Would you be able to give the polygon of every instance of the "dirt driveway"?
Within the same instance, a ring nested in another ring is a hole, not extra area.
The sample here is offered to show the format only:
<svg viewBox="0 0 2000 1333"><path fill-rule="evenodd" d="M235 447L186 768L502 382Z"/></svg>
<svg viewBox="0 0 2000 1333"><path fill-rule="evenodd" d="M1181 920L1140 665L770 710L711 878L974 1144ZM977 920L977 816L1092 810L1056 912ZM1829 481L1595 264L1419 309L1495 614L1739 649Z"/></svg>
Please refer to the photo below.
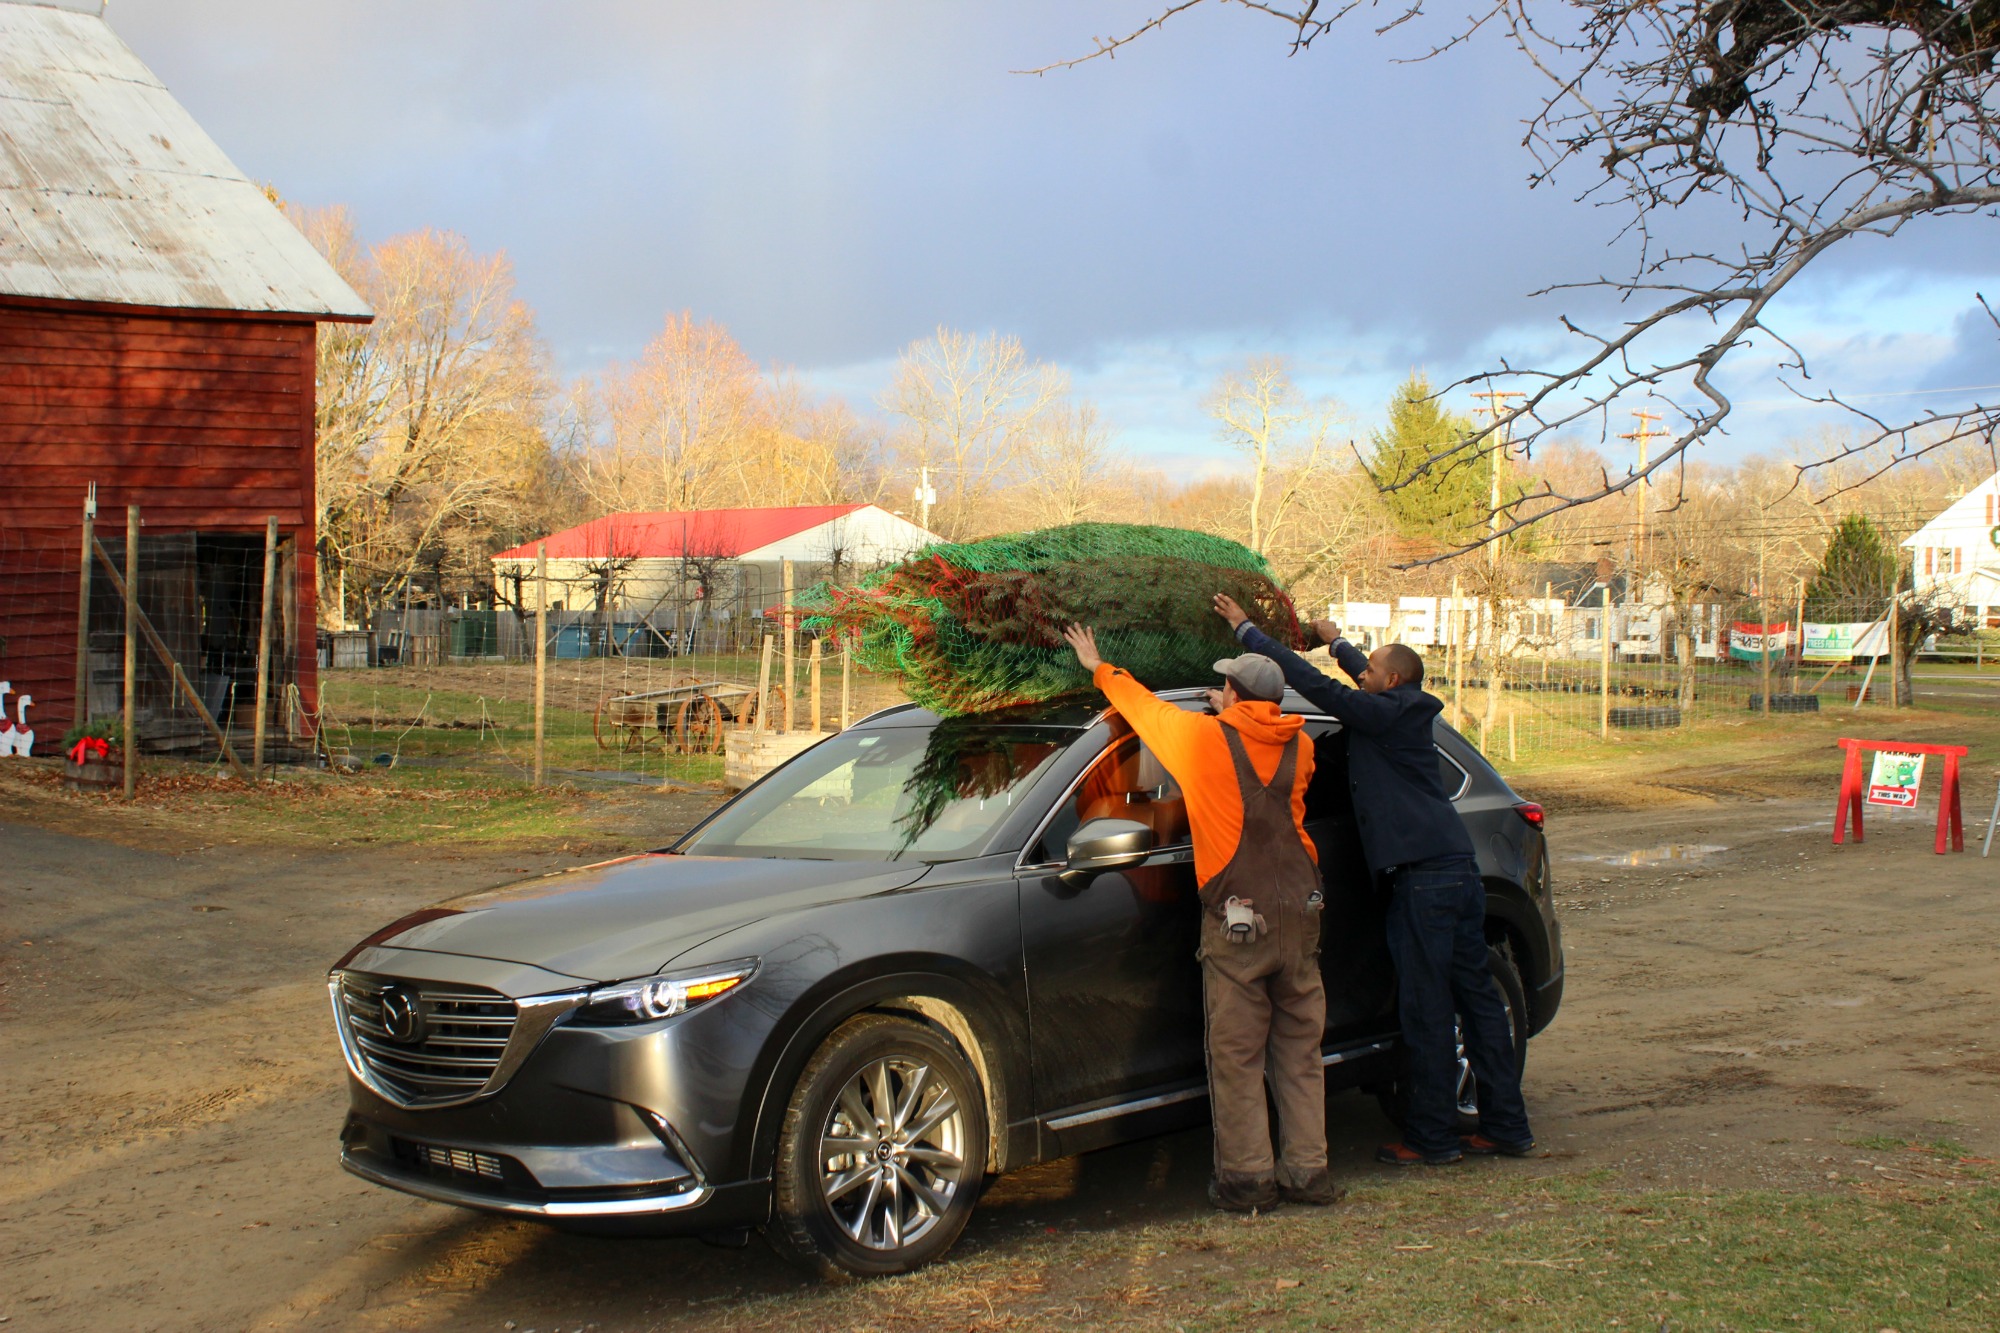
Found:
<svg viewBox="0 0 2000 1333"><path fill-rule="evenodd" d="M349 943L410 907L579 859L559 854L441 857L405 850L207 846L177 833L83 837L74 822L0 804L0 1315L11 1329L701 1329L766 1323L771 1297L806 1288L761 1247L722 1252L693 1241L597 1241L433 1205L359 1183L336 1167L344 1075L332 1042L322 972ZM1521 1169L1563 1177L1598 1170L1635 1189L1670 1183L1832 1191L1886 1168L1859 1143L1872 1137L1951 1138L1980 1156L2000 1156L2000 862L1931 855L1926 823L1880 821L1864 846L1829 846L1830 798L1553 816L1571 972L1563 1013L1530 1053L1527 1091L1546 1155ZM1191 1134L1057 1164L998 1183L976 1216L956 1263L1031 1266L1045 1261L1051 1232L1126 1231L1203 1213L1207 1138ZM1351 1180L1407 1191L1368 1159L1384 1128L1368 1101L1349 1094L1329 1107L1336 1167ZM1009 1297L1003 1284L976 1317L940 1316L940 1327L1043 1322L1046 1294ZM1073 1270L1063 1297L1083 1310L1116 1275ZM660 831L692 815L686 802L656 807ZM1340 1210L1325 1220L1332 1245L1356 1222Z"/></svg>

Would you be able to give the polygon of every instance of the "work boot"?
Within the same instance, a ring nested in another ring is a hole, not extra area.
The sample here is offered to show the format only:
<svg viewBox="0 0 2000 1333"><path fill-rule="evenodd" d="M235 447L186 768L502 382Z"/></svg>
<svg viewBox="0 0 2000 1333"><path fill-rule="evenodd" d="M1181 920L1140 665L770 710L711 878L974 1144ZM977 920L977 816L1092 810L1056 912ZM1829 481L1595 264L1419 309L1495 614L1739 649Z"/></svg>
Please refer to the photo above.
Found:
<svg viewBox="0 0 2000 1333"><path fill-rule="evenodd" d="M1213 1206L1220 1210L1244 1213L1270 1210L1279 1203L1279 1190L1272 1176L1250 1176L1218 1171L1209 1183L1208 1196Z"/></svg>
<svg viewBox="0 0 2000 1333"><path fill-rule="evenodd" d="M1346 1196L1347 1190L1333 1181L1329 1169L1321 1168L1307 1175L1303 1181L1296 1185L1280 1181L1277 1194L1282 1202L1317 1207L1329 1206L1338 1202Z"/></svg>
<svg viewBox="0 0 2000 1333"><path fill-rule="evenodd" d="M1480 1134L1460 1136L1464 1154L1480 1156L1502 1155L1519 1158L1530 1157L1537 1147L1532 1139L1523 1144L1510 1144L1492 1140Z"/></svg>
<svg viewBox="0 0 2000 1333"><path fill-rule="evenodd" d="M1462 1150L1435 1155L1425 1155L1399 1142L1384 1145L1377 1150L1376 1159L1380 1162L1398 1167L1427 1166L1437 1166L1455 1164L1462 1160Z"/></svg>

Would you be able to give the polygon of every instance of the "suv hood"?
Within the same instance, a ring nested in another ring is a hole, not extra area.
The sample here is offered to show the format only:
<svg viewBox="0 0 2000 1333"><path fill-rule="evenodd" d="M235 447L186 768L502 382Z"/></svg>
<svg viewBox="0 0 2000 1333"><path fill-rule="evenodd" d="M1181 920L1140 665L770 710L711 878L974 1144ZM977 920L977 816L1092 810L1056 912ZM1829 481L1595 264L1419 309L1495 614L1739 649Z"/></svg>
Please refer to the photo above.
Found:
<svg viewBox="0 0 2000 1333"><path fill-rule="evenodd" d="M713 858L654 853L601 863L451 900L407 917L370 937L347 956L376 945L522 963L586 980L613 981L651 974L694 946L755 920L897 890L920 879L931 867L924 863Z"/></svg>

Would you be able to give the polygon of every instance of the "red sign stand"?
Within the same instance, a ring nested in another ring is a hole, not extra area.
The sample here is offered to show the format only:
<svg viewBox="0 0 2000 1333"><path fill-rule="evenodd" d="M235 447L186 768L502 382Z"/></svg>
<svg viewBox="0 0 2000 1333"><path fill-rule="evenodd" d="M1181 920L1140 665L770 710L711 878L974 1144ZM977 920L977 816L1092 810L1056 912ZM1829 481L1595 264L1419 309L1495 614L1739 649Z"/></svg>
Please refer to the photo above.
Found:
<svg viewBox="0 0 2000 1333"><path fill-rule="evenodd" d="M1963 834L1960 801L1960 762L1968 753L1968 747L1840 738L1838 743L1846 752L1833 836L1835 846L1843 842L1847 820L1852 814L1854 841L1863 842L1863 800L1866 787L1862 756L1864 751L1872 751L1943 756L1944 766L1934 852L1945 853L1948 831L1952 851L1963 851Z"/></svg>

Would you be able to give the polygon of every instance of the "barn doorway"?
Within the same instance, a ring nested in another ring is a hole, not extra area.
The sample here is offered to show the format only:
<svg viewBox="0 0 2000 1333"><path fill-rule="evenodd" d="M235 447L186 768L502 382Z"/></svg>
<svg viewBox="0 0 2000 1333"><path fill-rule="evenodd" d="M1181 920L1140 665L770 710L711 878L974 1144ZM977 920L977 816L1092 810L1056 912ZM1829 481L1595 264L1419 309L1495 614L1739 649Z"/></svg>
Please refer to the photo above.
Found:
<svg viewBox="0 0 2000 1333"><path fill-rule="evenodd" d="M256 672L263 589L264 535L189 532L140 536L136 590L138 604L218 725L246 752L255 726ZM189 755L215 753L215 740L143 636L136 646L135 723L141 750ZM100 563L93 570L89 634L89 708L91 716L118 716L123 694L123 603ZM265 729L280 742L286 737L297 659L294 544L288 539L280 543L272 623L270 709ZM124 540L121 534L100 539L112 560L124 570Z"/></svg>

